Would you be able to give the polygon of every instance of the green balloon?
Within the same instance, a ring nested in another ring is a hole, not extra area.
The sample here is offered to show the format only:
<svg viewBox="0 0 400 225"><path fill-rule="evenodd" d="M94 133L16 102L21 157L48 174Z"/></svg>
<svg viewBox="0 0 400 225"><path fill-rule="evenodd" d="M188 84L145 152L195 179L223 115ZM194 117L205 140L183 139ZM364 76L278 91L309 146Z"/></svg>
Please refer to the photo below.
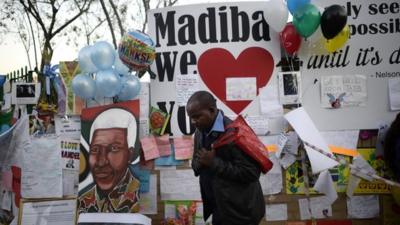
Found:
<svg viewBox="0 0 400 225"><path fill-rule="evenodd" d="M311 4L308 4L298 10L293 17L293 23L297 31L301 36L306 38L312 35L317 29L320 23L321 14L320 13L318 9L318 8Z"/></svg>

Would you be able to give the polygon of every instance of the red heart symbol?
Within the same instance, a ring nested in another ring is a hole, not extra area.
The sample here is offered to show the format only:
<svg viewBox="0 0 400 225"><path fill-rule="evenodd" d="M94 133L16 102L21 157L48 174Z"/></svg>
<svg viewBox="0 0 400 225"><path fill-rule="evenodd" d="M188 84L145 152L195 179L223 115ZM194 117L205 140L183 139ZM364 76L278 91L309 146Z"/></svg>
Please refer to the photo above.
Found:
<svg viewBox="0 0 400 225"><path fill-rule="evenodd" d="M201 55L198 61L198 70L203 81L210 90L227 106L233 111L238 114L252 102L250 101L230 101L226 100L226 78L239 77L256 77L257 91L257 96L259 93L259 89L267 84L271 77L275 64L272 55L265 49L258 47L250 47L241 52L237 59L228 51L226 49L218 48L209 49Z"/></svg>

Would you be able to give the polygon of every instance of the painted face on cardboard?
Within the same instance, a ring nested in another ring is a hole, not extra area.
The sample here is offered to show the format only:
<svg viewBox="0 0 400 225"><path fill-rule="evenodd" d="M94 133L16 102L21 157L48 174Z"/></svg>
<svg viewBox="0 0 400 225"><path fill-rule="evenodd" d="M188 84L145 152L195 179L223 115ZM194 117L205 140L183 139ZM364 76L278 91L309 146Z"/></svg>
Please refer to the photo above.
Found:
<svg viewBox="0 0 400 225"><path fill-rule="evenodd" d="M217 109L214 107L209 106L209 107L202 106L198 101L193 101L188 104L186 109L188 114L190 118L191 123L198 129L202 131L204 131L209 130L212 126L214 122L215 118L217 114Z"/></svg>
<svg viewBox="0 0 400 225"><path fill-rule="evenodd" d="M89 162L90 168L95 182L100 189L106 193L112 191L115 186L119 183L125 174L128 166L130 164L133 152L133 148L128 148L127 139L127 130L124 128L109 128L107 129L97 129L94 133L90 147Z"/></svg>

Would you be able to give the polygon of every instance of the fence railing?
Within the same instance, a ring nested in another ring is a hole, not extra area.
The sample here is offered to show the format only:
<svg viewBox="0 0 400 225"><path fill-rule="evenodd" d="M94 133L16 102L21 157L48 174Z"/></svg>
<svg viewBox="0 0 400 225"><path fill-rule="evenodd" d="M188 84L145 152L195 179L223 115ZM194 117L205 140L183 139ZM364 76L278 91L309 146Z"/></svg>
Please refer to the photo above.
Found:
<svg viewBox="0 0 400 225"><path fill-rule="evenodd" d="M26 66L24 67L22 67L18 70L13 71L7 74L7 79L11 81L9 82L23 82L21 81L28 82L33 82L33 75L34 71L30 70L28 72L28 67Z"/></svg>

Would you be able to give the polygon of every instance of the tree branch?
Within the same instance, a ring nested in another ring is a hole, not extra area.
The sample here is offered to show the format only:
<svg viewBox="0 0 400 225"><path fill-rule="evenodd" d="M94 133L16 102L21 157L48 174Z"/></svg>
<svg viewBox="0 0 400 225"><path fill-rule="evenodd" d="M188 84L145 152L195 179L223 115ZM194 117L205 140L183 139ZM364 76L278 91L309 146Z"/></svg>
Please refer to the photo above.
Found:
<svg viewBox="0 0 400 225"><path fill-rule="evenodd" d="M113 0L109 0L109 2L114 12L117 19L118 25L120 30L121 38L124 35L125 31L122 24L121 17L120 19L119 13L116 6L113 2Z"/></svg>
<svg viewBox="0 0 400 225"><path fill-rule="evenodd" d="M104 3L104 0L100 0L101 5L106 17L110 30L112 36L113 42L115 49L117 48L117 45L114 31L113 26L111 22L111 20L109 16L109 14Z"/></svg>
<svg viewBox="0 0 400 225"><path fill-rule="evenodd" d="M82 6L82 8L79 8L79 12L72 18L66 22L51 34L51 38L58 34L60 32L66 27L78 18L85 12L90 8L91 1L86 0ZM87 5L87 6L84 5L88 4Z"/></svg>
<svg viewBox="0 0 400 225"><path fill-rule="evenodd" d="M30 0L26 1L28 2L28 5L25 4L24 0L19 0L20 3L23 7L25 11L26 11L33 16L42 29L44 36L48 36L48 33L44 23L40 16L39 12L36 9Z"/></svg>

